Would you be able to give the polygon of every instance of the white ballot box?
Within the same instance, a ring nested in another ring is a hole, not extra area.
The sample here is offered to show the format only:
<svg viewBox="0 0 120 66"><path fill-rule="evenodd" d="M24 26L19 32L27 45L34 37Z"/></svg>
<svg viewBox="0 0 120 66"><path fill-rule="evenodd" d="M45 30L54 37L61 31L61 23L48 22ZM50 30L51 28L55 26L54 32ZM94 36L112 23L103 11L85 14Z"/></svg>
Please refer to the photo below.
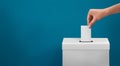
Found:
<svg viewBox="0 0 120 66"><path fill-rule="evenodd" d="M82 39L78 38L64 38L62 44L62 54L63 54L62 58L63 62L63 66L109 66L109 54L110 44L108 39L106 38L91 38L92 42L83 42L79 41Z"/></svg>

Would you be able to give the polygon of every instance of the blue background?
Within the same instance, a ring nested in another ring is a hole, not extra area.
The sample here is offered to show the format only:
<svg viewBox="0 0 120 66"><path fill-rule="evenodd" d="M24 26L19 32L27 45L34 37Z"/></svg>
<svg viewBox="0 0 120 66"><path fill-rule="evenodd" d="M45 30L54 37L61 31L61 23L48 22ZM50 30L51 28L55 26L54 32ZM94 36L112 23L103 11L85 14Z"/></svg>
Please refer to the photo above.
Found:
<svg viewBox="0 0 120 66"><path fill-rule="evenodd" d="M80 37L80 26L82 25L86 25L86 17L89 9L94 8L105 8L112 5L116 4L120 2L120 0L0 0L0 66L62 66L62 52L61 47L62 39L65 37ZM108 37L110 41L111 45L110 56L110 65L113 66L120 66L120 37L120 14L115 14L104 18L100 20L93 26L92 31L92 36L95 37Z"/></svg>

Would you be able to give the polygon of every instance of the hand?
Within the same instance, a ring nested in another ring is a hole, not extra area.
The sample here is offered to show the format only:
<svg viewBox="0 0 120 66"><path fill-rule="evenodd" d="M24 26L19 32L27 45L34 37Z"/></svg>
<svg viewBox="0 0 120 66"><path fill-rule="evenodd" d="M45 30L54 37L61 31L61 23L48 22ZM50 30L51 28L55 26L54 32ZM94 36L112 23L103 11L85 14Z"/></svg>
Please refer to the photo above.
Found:
<svg viewBox="0 0 120 66"><path fill-rule="evenodd" d="M107 16L107 9L90 9L88 13L87 20L87 22L90 29L94 23L104 17Z"/></svg>

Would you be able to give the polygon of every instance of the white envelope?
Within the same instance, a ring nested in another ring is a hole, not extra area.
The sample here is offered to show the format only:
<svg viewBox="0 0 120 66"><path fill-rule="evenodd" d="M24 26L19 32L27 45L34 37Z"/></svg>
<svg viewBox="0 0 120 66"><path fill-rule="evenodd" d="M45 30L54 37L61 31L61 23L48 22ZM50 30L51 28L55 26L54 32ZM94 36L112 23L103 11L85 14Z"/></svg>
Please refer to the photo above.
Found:
<svg viewBox="0 0 120 66"><path fill-rule="evenodd" d="M91 29L86 25L82 25L81 28L81 41L91 41Z"/></svg>

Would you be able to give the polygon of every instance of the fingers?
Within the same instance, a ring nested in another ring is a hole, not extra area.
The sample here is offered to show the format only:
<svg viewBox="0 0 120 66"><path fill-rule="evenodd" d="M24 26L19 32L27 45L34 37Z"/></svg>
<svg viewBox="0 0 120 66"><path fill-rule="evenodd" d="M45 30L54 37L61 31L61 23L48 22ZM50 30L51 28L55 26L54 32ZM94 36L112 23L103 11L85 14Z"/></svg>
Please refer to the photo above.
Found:
<svg viewBox="0 0 120 66"><path fill-rule="evenodd" d="M94 23L95 23L96 19L96 17L93 9L90 9L88 13L87 20L88 27L91 28Z"/></svg>
<svg viewBox="0 0 120 66"><path fill-rule="evenodd" d="M88 14L87 21L87 23L89 27L90 29L92 25L92 23L94 20L93 21L93 16Z"/></svg>
<svg viewBox="0 0 120 66"><path fill-rule="evenodd" d="M94 17L88 25L89 28L91 28L94 23L95 23L96 19Z"/></svg>
<svg viewBox="0 0 120 66"><path fill-rule="evenodd" d="M93 15L90 15L89 20L89 24L93 19Z"/></svg>
<svg viewBox="0 0 120 66"><path fill-rule="evenodd" d="M93 17L93 15L91 11L93 9L90 9L87 16L87 24L88 24L92 21Z"/></svg>

